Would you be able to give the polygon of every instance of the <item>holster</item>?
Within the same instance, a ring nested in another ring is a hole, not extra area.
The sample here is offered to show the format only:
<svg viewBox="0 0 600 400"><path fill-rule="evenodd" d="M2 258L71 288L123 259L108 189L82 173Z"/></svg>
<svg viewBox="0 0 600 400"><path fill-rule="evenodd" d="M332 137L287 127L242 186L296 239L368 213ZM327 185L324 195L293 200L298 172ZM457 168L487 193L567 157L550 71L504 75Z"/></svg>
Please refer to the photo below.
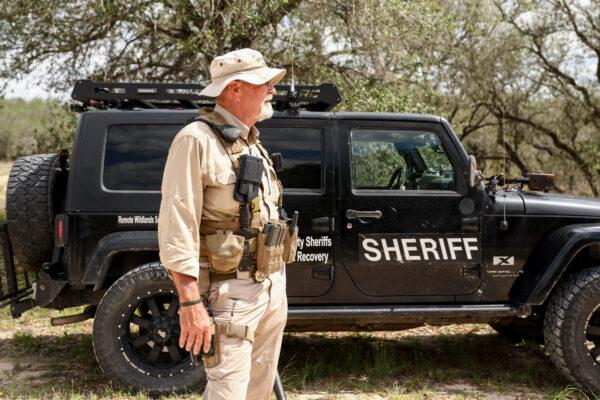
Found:
<svg viewBox="0 0 600 400"><path fill-rule="evenodd" d="M219 334L218 327L214 323L213 317L210 317L211 323L213 327L213 333L211 336L211 341L209 351L205 353L202 348L200 354L194 354L191 349L190 354L192 363L196 366L200 366L199 355L204 363L205 368L211 368L217 366L220 362Z"/></svg>
<svg viewBox="0 0 600 400"><path fill-rule="evenodd" d="M213 351L202 355L202 360L204 364L205 368L212 368L218 366L220 362L220 356L219 335L216 328L214 333L211 338L211 350Z"/></svg>
<svg viewBox="0 0 600 400"><path fill-rule="evenodd" d="M206 354L201 354L202 360L204 364L205 368L213 368L219 365L220 361L220 335L225 335L229 337L233 337L248 341L252 343L254 340L254 330L249 326L231 322L226 322L222 323L218 322L213 322L214 332L211 339L211 350ZM191 353L192 361L196 366L200 365L197 356Z"/></svg>

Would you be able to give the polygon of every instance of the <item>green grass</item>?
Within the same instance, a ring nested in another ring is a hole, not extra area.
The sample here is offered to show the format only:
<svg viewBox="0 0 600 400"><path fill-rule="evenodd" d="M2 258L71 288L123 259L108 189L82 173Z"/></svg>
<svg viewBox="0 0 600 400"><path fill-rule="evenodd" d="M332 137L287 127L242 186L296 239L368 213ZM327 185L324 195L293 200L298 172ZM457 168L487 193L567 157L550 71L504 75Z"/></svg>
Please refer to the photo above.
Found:
<svg viewBox="0 0 600 400"><path fill-rule="evenodd" d="M554 400L565 400L578 399L593 400L597 400L600 398L596 395L590 394L584 392L584 391L577 387L569 385L554 396Z"/></svg>
<svg viewBox="0 0 600 400"><path fill-rule="evenodd" d="M547 357L543 346L529 342L513 344L502 338L485 325L461 325L453 327L425 327L403 332L373 333L343 333L285 334L279 367L289 399L304 400L307 393L318 399L476 399L499 398L548 399L589 399L587 395L570 384L554 367ZM78 313L78 309L62 312L36 309L26 313L20 320L11 320L7 310L0 311L0 398L51 398L55 399L98 398L146 399L146 395L133 393L113 385L102 373L93 354L91 334L91 321L58 327L49 327L49 317ZM196 399L198 394L165 397L176 399ZM1 371L3 365L10 365L7 371Z"/></svg>
<svg viewBox="0 0 600 400"><path fill-rule="evenodd" d="M553 367L545 355L542 347L532 343L511 344L496 335L471 333L464 335L447 334L399 337L388 339L365 334L354 334L340 338L317 335L303 336L290 334L286 339L281 361L285 384L298 390L326 387L333 391L342 390L376 391L383 387L396 386L409 392L421 390L460 381L488 390L503 392L516 386L531 387L537 391L548 394L558 392L568 385L568 381Z"/></svg>

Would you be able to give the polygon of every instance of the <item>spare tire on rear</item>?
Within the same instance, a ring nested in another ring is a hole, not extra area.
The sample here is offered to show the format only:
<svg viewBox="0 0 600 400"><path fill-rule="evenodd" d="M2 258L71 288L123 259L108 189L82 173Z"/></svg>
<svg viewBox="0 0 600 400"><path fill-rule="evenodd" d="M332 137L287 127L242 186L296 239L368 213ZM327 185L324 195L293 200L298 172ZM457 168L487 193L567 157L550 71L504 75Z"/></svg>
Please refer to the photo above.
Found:
<svg viewBox="0 0 600 400"><path fill-rule="evenodd" d="M8 179L6 197L6 221L16 265L25 270L34 272L40 270L43 263L51 260L54 244L54 219L56 215L64 210L64 198L67 176L66 160L69 155L65 150L60 153L32 155L17 159L12 166Z"/></svg>

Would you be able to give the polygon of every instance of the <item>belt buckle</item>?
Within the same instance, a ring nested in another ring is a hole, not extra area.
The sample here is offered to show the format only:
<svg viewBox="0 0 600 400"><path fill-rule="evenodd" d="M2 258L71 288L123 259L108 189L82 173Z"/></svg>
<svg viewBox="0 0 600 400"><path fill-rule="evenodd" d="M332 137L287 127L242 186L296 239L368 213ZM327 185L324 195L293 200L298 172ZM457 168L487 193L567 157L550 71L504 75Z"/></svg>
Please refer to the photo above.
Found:
<svg viewBox="0 0 600 400"><path fill-rule="evenodd" d="M268 274L257 270L255 268L252 274L252 277L255 283L262 283L268 276Z"/></svg>

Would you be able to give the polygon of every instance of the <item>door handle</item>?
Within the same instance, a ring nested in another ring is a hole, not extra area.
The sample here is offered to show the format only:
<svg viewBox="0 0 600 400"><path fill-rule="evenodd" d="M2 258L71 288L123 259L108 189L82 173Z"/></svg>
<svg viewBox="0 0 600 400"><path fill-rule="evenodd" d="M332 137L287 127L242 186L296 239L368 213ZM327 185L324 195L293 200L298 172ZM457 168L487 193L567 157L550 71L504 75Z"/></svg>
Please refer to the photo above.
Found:
<svg viewBox="0 0 600 400"><path fill-rule="evenodd" d="M362 211L350 209L346 211L346 217L351 220L354 219L380 219L382 216L382 212L378 210L372 211Z"/></svg>

